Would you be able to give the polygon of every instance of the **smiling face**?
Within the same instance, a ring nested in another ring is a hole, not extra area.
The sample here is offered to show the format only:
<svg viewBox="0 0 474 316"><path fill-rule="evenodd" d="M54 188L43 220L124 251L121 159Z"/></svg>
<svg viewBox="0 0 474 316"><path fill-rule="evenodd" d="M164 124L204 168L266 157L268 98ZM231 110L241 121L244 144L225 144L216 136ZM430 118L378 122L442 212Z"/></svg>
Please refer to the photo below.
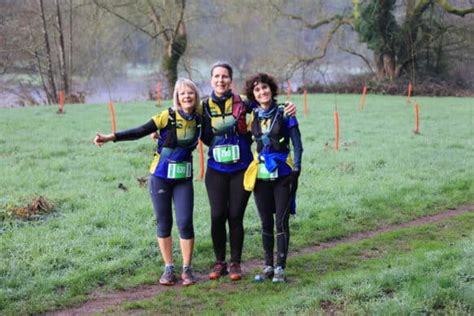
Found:
<svg viewBox="0 0 474 316"><path fill-rule="evenodd" d="M271 106L272 102L276 102L276 98L278 95L278 87L274 78L266 73L259 73L253 76L252 76L246 80L244 88L247 99L251 101L255 101L265 108Z"/></svg>
<svg viewBox="0 0 474 316"><path fill-rule="evenodd" d="M270 87L267 83L263 83L259 82L254 85L253 90L253 94L255 99L262 107L267 108L271 105L273 95Z"/></svg>
<svg viewBox="0 0 474 316"><path fill-rule="evenodd" d="M214 92L216 96L220 97L224 95L225 95L225 93L231 89L232 80L230 75L228 69L227 69L223 67L217 67L213 69L211 77L211 85Z"/></svg>
<svg viewBox="0 0 474 316"><path fill-rule="evenodd" d="M178 89L178 101L181 108L184 112L188 113L192 113L195 109L196 99L196 95L195 91L191 87L184 85Z"/></svg>

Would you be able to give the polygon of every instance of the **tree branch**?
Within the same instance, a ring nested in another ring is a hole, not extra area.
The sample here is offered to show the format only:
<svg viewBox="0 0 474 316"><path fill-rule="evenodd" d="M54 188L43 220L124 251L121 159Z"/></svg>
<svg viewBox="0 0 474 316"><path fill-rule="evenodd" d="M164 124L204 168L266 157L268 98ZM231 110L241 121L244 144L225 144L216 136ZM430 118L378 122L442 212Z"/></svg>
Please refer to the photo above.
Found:
<svg viewBox="0 0 474 316"><path fill-rule="evenodd" d="M419 0L421 1L417 2L413 10L413 16L417 17L421 15L429 6L432 2L432 0Z"/></svg>
<svg viewBox="0 0 474 316"><path fill-rule="evenodd" d="M185 0L181 0L180 2L180 6L179 17L177 24L176 22L176 27L173 34L173 38L176 38L180 31L180 29L182 26L184 18L185 6Z"/></svg>
<svg viewBox="0 0 474 316"><path fill-rule="evenodd" d="M313 23L307 21L301 16L290 14L282 11L280 7L273 3L273 1L270 1L270 3L274 9L278 12L278 14L291 20L294 20L302 22L303 26L310 29L316 29L324 25L332 23L334 21L343 19L348 18L340 15L336 15L323 20L318 21Z"/></svg>
<svg viewBox="0 0 474 316"><path fill-rule="evenodd" d="M325 56L330 43L334 35L341 26L346 25L352 25L352 19L348 18L340 18L335 26L330 30L328 32L325 39L322 44L319 51L320 51L319 55L303 58L299 57L298 59L300 62L307 63L311 63L317 60L324 58Z"/></svg>
<svg viewBox="0 0 474 316"><path fill-rule="evenodd" d="M340 43L338 43L338 48L341 50L350 54L361 58L367 66L371 72L371 73L375 73L375 72L372 67L369 61L365 56L361 54L356 52L356 51L351 50L340 45Z"/></svg>
<svg viewBox="0 0 474 316"><path fill-rule="evenodd" d="M150 18L154 24L155 26L155 30L157 33L161 33L164 37L166 42L168 43L172 40L168 35L166 32L167 30L163 24L160 17L157 13L153 5L150 1L151 0L147 0L147 3L149 11Z"/></svg>
<svg viewBox="0 0 474 316"><path fill-rule="evenodd" d="M443 8L446 12L463 17L468 14L474 13L474 7L467 8L463 8L463 9L453 6L448 0L436 0L436 3Z"/></svg>
<svg viewBox="0 0 474 316"><path fill-rule="evenodd" d="M105 11L122 20L133 27L151 37L156 37L159 35L150 33L150 32L141 26L135 23L129 19L122 15L112 10L107 6L102 4L97 0L93 0L94 4Z"/></svg>

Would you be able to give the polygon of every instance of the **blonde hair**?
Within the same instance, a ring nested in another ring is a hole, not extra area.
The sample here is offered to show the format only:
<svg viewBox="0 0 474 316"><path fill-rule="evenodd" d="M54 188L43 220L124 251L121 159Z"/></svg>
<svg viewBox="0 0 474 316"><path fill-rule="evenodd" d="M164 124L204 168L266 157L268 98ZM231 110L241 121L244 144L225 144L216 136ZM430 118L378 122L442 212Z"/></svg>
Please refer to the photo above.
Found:
<svg viewBox="0 0 474 316"><path fill-rule="evenodd" d="M194 91L195 95L195 99L194 110L197 112L200 105L200 95L197 87L194 82L188 79L184 78L179 78L176 82L174 89L173 96L173 109L175 110L179 110L181 109L181 105L179 103L178 94L180 89L184 87L188 87L192 89Z"/></svg>

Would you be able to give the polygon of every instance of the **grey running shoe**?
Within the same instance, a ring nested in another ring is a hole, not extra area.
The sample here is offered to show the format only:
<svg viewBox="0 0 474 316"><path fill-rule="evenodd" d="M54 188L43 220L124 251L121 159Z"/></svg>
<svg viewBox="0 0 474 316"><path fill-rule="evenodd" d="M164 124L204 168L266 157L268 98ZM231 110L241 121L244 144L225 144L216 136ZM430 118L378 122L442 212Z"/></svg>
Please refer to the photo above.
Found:
<svg viewBox="0 0 474 316"><path fill-rule="evenodd" d="M286 278L284 269L280 266L277 266L274 271L274 275L272 281L272 282L276 283L285 282L288 280Z"/></svg>
<svg viewBox="0 0 474 316"><path fill-rule="evenodd" d="M161 276L159 282L161 285L170 286L174 285L176 283L177 279L175 275L174 268L174 266L166 266L165 269L164 273Z"/></svg>
<svg viewBox="0 0 474 316"><path fill-rule="evenodd" d="M274 275L274 270L273 266L264 266L264 267L261 274L257 274L255 277L255 281L258 282L263 282L263 281L268 279L272 279Z"/></svg>
<svg viewBox="0 0 474 316"><path fill-rule="evenodd" d="M186 286L192 285L196 283L196 280L193 274L192 268L189 266L183 268L183 271L181 275L182 283L185 287Z"/></svg>

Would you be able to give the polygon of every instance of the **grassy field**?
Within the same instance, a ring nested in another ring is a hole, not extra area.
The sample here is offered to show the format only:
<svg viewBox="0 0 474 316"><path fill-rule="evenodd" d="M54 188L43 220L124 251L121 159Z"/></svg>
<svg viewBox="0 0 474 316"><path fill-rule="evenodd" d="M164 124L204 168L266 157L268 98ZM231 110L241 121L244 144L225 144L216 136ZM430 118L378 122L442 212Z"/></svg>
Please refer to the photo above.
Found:
<svg viewBox="0 0 474 316"><path fill-rule="evenodd" d="M109 144L98 149L91 143L96 131L109 131L110 127L107 105L66 105L65 115L57 115L55 107L37 107L0 110L0 313L36 313L84 302L88 293L99 287L109 289L156 283L162 269L162 262L155 245L154 218L147 190L139 186L137 178L146 176L155 146L148 138L134 142ZM474 200L474 98L417 98L420 108L420 134L414 134L414 113L403 97L367 96L365 111L357 112L359 97L354 95L309 95L309 116L303 116L302 97L294 96L293 101L299 105L299 119L304 143L303 170L300 184L297 216L291 220L292 237L290 248L295 249L389 224L398 223ZM306 311L326 300L338 307L340 302L351 302L347 310L361 313L418 311L415 303L426 289L419 285L418 292L407 285L402 296L396 296L400 303L390 300L374 309L356 297L375 287L388 273L383 261L370 261L370 267L351 266L355 258L349 255L337 258L337 265L348 265L320 289L340 288L343 294L349 287L356 298L350 300L341 293L341 301L318 294L314 300L304 300L318 289L307 287L295 305L279 298L279 290L268 287L279 308L289 312ZM446 244L439 243L434 256L426 247L415 253L415 260L388 247L386 256L396 256L400 266L409 270L401 276L411 279L418 275L424 263L438 267L440 275L448 276L461 270L464 259L457 265L440 264L435 258L454 255L464 258L463 251L472 254L472 248L466 247L473 235L465 228L466 234L451 236L453 247L446 249ZM212 263L208 202L203 183L195 180L195 219L196 245L194 267L204 273ZM158 109L151 103L116 104L117 125L120 130L145 123ZM252 200L247 209L244 260L262 257L259 220ZM16 220L11 214L12 208L25 206L39 195L54 204L54 212L31 221ZM473 311L472 296L463 297L457 292L449 292L449 311ZM336 104L340 117L341 149L337 152L333 150L334 136L333 113ZM298 280L301 267L296 258L289 266L290 277ZM447 289L460 287L456 280L446 285ZM175 248L176 265L180 265L179 250ZM289 290L297 294L295 284L290 283ZM472 291L472 278L466 285ZM127 191L117 188L121 182ZM242 288L253 287L250 282ZM300 282L311 282L303 277Z"/></svg>
<svg viewBox="0 0 474 316"><path fill-rule="evenodd" d="M229 281L204 284L182 290L172 290L162 293L153 299L124 304L109 308L106 312L113 313L137 310L159 314L189 314L190 306L195 314L222 315L229 311L238 315L272 315L291 314L316 315L320 314L365 315L459 314L471 314L474 308L474 269L472 265L474 258L474 234L472 230L474 223L474 215L471 213L433 225L429 225L396 231L355 243L340 246L317 253L290 258L288 263L291 268L289 284L255 283L250 278L231 286L225 286Z"/></svg>

